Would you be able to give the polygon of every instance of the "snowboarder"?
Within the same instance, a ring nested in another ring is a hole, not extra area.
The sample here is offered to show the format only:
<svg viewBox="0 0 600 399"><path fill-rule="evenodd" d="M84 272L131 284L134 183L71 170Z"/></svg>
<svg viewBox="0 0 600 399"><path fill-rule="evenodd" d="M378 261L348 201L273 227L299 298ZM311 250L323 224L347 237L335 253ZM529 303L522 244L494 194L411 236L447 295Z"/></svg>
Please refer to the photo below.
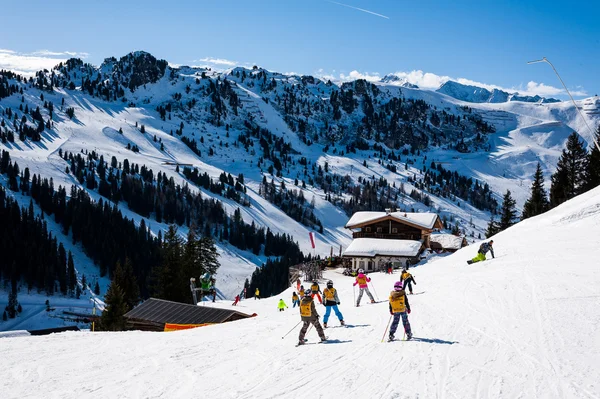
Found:
<svg viewBox="0 0 600 399"><path fill-rule="evenodd" d="M472 260L466 262L469 264L475 263L481 261L485 261L486 259L486 254L489 250L491 252L492 258L495 258L493 248L493 240L488 241L490 242L485 242L480 245L477 256L472 259Z"/></svg>
<svg viewBox="0 0 600 399"><path fill-rule="evenodd" d="M415 281L413 276L405 269L402 271L401 278L401 282L403 282L404 283L403 288L405 291L407 286L408 286L410 294L413 294L412 284L416 285L416 281Z"/></svg>
<svg viewBox="0 0 600 399"><path fill-rule="evenodd" d="M411 311L408 299L400 281L394 283L394 291L391 291L389 298L389 306L390 314L393 315L393 321L390 329L389 336L390 341L394 340L394 335L397 329L401 317L403 324L405 333L408 341L412 338L412 333L410 323L409 323L407 314L410 314Z"/></svg>
<svg viewBox="0 0 600 399"><path fill-rule="evenodd" d="M320 294L321 292L320 288L316 279L315 279L312 284L310 288L312 299L316 295L318 299L320 304L324 303L323 302Z"/></svg>
<svg viewBox="0 0 600 399"><path fill-rule="evenodd" d="M283 299L280 299L278 303L278 308L280 312L286 310L283 308L288 308L288 307L285 303Z"/></svg>
<svg viewBox="0 0 600 399"><path fill-rule="evenodd" d="M256 288L255 291L255 300L258 299L260 300L260 292L258 288Z"/></svg>
<svg viewBox="0 0 600 399"><path fill-rule="evenodd" d="M240 300L240 295L238 295L240 294L236 295L234 303L233 302L232 306L237 306L237 305Z"/></svg>
<svg viewBox="0 0 600 399"><path fill-rule="evenodd" d="M302 345L305 343L304 338L308 328L310 324L313 324L318 333L320 338L322 342L327 340L322 327L318 320L319 316L316 310L312 296L310 290L306 290L303 298L300 304L300 310L301 320L303 321L303 325L300 331L299 337L299 341L298 345Z"/></svg>
<svg viewBox="0 0 600 399"><path fill-rule="evenodd" d="M372 280L365 275L363 269L359 269L358 272L355 283L354 282L353 286L359 285L359 290L360 290L356 304L357 308L360 304L360 302L364 292L366 291L367 294L371 300L371 303L375 303L374 299L368 288L368 283Z"/></svg>
<svg viewBox="0 0 600 399"><path fill-rule="evenodd" d="M337 291L333 286L332 280L327 281L327 288L323 291L323 295L325 300L325 304L326 310L324 317L323 327L327 328L327 324L332 308L339 320L341 325L345 325L342 315L338 308L340 301L338 296Z"/></svg>
<svg viewBox="0 0 600 399"><path fill-rule="evenodd" d="M296 292L293 292L292 297L293 308L300 305L300 299Z"/></svg>

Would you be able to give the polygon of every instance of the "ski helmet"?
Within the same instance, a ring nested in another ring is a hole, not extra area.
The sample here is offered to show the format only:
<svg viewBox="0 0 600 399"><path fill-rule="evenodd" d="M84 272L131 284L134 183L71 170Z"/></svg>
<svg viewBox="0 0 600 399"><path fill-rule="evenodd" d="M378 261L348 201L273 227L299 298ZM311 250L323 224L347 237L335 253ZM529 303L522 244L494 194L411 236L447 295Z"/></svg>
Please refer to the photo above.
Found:
<svg viewBox="0 0 600 399"><path fill-rule="evenodd" d="M398 281L397 280L394 284L394 290L397 291L401 291L402 289L402 282Z"/></svg>
<svg viewBox="0 0 600 399"><path fill-rule="evenodd" d="M306 290L304 293L305 298L306 297L310 297L311 296L311 292L310 290Z"/></svg>
<svg viewBox="0 0 600 399"><path fill-rule="evenodd" d="M327 283L327 287L331 288L332 286L333 288L333 281L331 280L330 279Z"/></svg>
<svg viewBox="0 0 600 399"><path fill-rule="evenodd" d="M364 274L364 271L361 267L359 270L358 268L358 273L362 274L363 272Z"/></svg>

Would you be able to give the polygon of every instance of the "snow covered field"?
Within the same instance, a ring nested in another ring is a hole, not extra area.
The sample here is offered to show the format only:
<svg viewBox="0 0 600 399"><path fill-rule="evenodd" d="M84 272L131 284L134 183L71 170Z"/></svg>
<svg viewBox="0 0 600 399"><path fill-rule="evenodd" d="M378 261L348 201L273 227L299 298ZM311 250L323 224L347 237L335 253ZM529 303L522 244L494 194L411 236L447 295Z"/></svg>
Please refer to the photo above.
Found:
<svg viewBox="0 0 600 399"><path fill-rule="evenodd" d="M278 296L269 299L242 301L238 310L258 314L256 318L179 332L66 333L40 337L1 338L0 398L142 398L155 397L174 398L209 395L215 398L296 398L309 395L313 398L574 398L600 398L600 276L597 272L600 243L600 187L542 215L525 221L493 237L496 259L468 266L465 261L476 254L476 246L467 247L450 256L440 257L412 270L416 280L415 295L409 296L412 312L410 318L415 340L380 343L389 318L387 302L353 306L352 279L332 270L324 278L333 280L340 293L341 310L349 327L343 328L333 316L326 331L331 343L313 345L319 338L314 330L308 332L308 346L296 347L298 328L285 338L280 338L300 320L296 309L277 312ZM398 276L374 273L372 286L379 299L384 301ZM281 294L289 306L292 288ZM323 316L325 307L317 306L318 312ZM229 301L214 305L230 307Z"/></svg>

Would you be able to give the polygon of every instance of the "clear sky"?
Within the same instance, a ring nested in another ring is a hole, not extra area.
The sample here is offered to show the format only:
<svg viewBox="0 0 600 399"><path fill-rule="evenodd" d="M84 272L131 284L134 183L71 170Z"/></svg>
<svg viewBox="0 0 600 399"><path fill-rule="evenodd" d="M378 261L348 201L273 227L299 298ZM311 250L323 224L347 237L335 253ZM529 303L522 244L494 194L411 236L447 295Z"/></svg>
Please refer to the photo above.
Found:
<svg viewBox="0 0 600 399"><path fill-rule="evenodd" d="M480 1L326 0L301 0L209 1L197 0L153 1L104 0L100 2L81 0L36 0L23 3L15 1L3 2L0 11L0 68L11 67L22 71L69 57L66 51L75 53L96 66L107 56L119 57L133 50L145 50L174 64L191 65L211 64L226 69L231 61L244 66L256 64L275 71L318 75L342 80L354 77L376 77L395 72L424 87L434 87L448 78L468 80L509 89L563 97L560 83L548 64L525 65L527 61L546 57L553 62L569 88L578 96L600 94L600 1L573 2L545 0Z"/></svg>

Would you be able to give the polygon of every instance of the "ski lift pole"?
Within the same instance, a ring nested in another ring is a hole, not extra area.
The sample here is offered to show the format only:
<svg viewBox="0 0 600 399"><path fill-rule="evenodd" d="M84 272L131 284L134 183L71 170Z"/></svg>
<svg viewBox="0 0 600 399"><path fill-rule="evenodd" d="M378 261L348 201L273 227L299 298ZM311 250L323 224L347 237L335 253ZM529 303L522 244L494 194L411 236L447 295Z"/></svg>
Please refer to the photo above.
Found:
<svg viewBox="0 0 600 399"><path fill-rule="evenodd" d="M282 339L283 339L290 333L301 323L302 323L302 319L301 321L297 323L294 327L283 336L282 335Z"/></svg>
<svg viewBox="0 0 600 399"><path fill-rule="evenodd" d="M371 286L376 297L378 302L379 302L379 298L372 282L370 282Z"/></svg>
<svg viewBox="0 0 600 399"><path fill-rule="evenodd" d="M393 317L393 315L390 315L390 317L387 325L383 335L382 338L381 342L383 343L388 330L390 324Z"/></svg>

